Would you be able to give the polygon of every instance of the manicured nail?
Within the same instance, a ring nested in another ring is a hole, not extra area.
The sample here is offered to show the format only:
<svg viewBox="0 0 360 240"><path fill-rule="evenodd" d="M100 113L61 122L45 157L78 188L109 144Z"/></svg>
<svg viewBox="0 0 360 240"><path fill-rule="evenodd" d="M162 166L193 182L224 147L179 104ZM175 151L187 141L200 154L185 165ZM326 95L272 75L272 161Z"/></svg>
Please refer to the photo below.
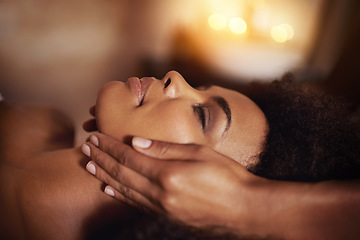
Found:
<svg viewBox="0 0 360 240"><path fill-rule="evenodd" d="M152 142L151 140L143 138L137 137L133 137L132 142L133 145L141 148L149 148L151 146Z"/></svg>
<svg viewBox="0 0 360 240"><path fill-rule="evenodd" d="M95 175L96 173L96 169L94 164L90 161L89 161L86 166L86 170L92 174Z"/></svg>
<svg viewBox="0 0 360 240"><path fill-rule="evenodd" d="M108 186L106 186L104 190L104 192L110 196L114 197L114 195L115 195L113 190Z"/></svg>
<svg viewBox="0 0 360 240"><path fill-rule="evenodd" d="M86 144L83 144L81 148L83 153L87 156L90 157L90 151L91 151L89 146L85 143Z"/></svg>
<svg viewBox="0 0 360 240"><path fill-rule="evenodd" d="M91 135L90 138L90 142L94 144L95 146L99 146L99 142L98 138L94 135Z"/></svg>

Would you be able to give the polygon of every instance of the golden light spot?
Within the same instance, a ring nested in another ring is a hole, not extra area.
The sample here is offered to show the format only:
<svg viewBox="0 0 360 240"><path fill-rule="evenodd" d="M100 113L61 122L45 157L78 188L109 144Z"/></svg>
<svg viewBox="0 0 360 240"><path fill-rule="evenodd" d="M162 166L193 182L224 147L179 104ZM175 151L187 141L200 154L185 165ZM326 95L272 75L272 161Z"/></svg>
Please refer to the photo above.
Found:
<svg viewBox="0 0 360 240"><path fill-rule="evenodd" d="M289 40L293 39L294 35L294 31L291 25L287 24L282 24L280 25L279 25L272 27L271 32L271 36L273 39L275 41L279 43L283 43Z"/></svg>
<svg viewBox="0 0 360 240"><path fill-rule="evenodd" d="M287 39L288 40L289 40L293 39L294 35L294 31L291 25L287 24L281 24L280 26L285 29L285 32L286 30L288 36Z"/></svg>
<svg viewBox="0 0 360 240"><path fill-rule="evenodd" d="M211 28L215 30L222 30L226 27L227 23L226 19L225 18L222 14L214 14L208 17L208 23Z"/></svg>
<svg viewBox="0 0 360 240"><path fill-rule="evenodd" d="M236 34L242 34L246 32L247 26L246 22L241 18L239 17L234 17L236 18L232 18L229 23L229 27L232 32Z"/></svg>

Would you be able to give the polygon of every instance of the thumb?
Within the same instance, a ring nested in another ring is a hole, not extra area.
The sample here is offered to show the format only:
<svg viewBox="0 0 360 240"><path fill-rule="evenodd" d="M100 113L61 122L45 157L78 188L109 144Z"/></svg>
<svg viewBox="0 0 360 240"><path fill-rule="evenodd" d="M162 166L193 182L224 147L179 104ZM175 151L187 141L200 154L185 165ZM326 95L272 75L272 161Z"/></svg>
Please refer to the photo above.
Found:
<svg viewBox="0 0 360 240"><path fill-rule="evenodd" d="M137 137L133 137L132 141L132 145L135 150L143 154L154 158L166 160L201 160L204 158L204 154L207 155L212 151L206 147L201 145L191 144L182 144L165 142L153 140Z"/></svg>

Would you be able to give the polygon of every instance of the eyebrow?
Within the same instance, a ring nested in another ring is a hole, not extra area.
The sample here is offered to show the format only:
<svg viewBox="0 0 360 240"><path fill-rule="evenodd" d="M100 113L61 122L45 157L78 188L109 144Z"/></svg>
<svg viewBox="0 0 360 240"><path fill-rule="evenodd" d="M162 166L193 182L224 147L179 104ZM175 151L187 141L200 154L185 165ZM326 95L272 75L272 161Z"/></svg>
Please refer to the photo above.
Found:
<svg viewBox="0 0 360 240"><path fill-rule="evenodd" d="M216 96L212 98L223 111L225 114L227 118L227 124L224 130L223 135L230 128L231 122L231 110L228 103L223 97Z"/></svg>

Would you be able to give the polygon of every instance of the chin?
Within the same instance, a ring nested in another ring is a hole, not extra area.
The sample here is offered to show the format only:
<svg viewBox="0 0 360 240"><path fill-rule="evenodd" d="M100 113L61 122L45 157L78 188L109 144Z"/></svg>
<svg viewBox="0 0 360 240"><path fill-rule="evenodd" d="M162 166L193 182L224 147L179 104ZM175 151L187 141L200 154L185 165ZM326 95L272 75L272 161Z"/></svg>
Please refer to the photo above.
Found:
<svg viewBox="0 0 360 240"><path fill-rule="evenodd" d="M98 92L97 97L97 102L100 98L100 100L105 97L109 95L115 94L116 92L125 87L124 84L124 83L117 81L110 81L101 86Z"/></svg>
<svg viewBox="0 0 360 240"><path fill-rule="evenodd" d="M98 92L97 96L96 105L96 116L99 130L105 131L104 126L110 126L110 128L114 128L111 125L119 124L118 123L117 119L123 114L127 112L127 106L130 106L129 99L129 91L123 83L119 82L110 82L103 85Z"/></svg>

